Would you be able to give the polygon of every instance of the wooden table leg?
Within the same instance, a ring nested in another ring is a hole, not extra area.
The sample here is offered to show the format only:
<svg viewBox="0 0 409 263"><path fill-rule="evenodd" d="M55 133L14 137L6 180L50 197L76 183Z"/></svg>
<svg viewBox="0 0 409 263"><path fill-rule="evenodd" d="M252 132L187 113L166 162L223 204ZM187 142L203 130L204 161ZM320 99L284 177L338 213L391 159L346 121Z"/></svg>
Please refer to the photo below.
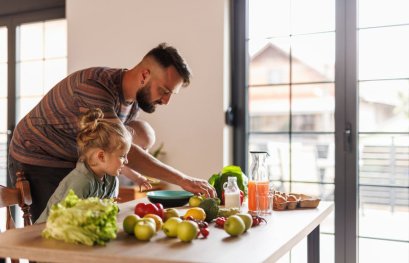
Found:
<svg viewBox="0 0 409 263"><path fill-rule="evenodd" d="M320 226L318 225L308 236L307 244L308 256L308 263L319 263L320 261Z"/></svg>

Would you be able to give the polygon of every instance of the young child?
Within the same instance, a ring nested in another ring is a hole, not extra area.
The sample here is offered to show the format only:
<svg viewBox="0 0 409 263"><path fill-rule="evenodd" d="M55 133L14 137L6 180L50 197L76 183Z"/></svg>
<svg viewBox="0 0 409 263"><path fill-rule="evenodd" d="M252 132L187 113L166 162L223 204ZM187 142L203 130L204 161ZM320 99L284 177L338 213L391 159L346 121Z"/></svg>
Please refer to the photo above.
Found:
<svg viewBox="0 0 409 263"><path fill-rule="evenodd" d="M79 159L75 169L70 172L61 182L49 200L45 209L35 223L45 222L48 216L49 210L52 206L65 198L69 190L73 189L76 195L80 198L96 197L103 198L116 198L118 194L119 185L117 176L121 173L121 170L127 162L127 154L130 149L132 139L132 135L122 123L117 123L102 119L104 116L100 109L91 109L80 118L79 126L80 130L77 137L77 143L79 155Z"/></svg>
<svg viewBox="0 0 409 263"><path fill-rule="evenodd" d="M147 152L154 144L156 139L154 130L148 122L141 120L137 120L129 123L127 126L131 128L133 135L132 143L138 145ZM122 174L126 177L120 177L119 180L122 185L131 185L134 183L140 186L141 189L143 185L147 189L152 188L149 179L135 171L125 166L122 170Z"/></svg>

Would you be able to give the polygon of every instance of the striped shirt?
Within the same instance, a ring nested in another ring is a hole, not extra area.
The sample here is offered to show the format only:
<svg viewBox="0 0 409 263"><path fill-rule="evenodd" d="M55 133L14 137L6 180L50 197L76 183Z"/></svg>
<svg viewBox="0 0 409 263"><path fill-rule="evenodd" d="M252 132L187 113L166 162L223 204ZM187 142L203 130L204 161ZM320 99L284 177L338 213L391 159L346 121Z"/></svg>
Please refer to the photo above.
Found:
<svg viewBox="0 0 409 263"><path fill-rule="evenodd" d="M78 158L76 139L79 128L78 124L79 116L91 108L100 108L104 113L105 118L116 118L126 124L137 117L138 109L137 103L127 104L123 98L122 87L122 80L125 69L117 69L96 67L82 70L73 73L55 85L42 99L18 124L14 132L10 145L10 153L13 158L22 163L40 166L64 168L74 168Z"/></svg>

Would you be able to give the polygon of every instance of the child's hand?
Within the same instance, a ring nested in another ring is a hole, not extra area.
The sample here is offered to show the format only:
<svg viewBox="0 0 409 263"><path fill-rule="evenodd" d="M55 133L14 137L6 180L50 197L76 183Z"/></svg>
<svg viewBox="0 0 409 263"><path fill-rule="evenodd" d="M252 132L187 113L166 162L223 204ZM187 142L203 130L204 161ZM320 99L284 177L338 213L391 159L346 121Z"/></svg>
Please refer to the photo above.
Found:
<svg viewBox="0 0 409 263"><path fill-rule="evenodd" d="M140 190L141 193L142 191L142 187L144 187L144 190L148 190L152 188L152 186L150 183L149 179L144 176L141 175L137 172L133 170L126 166L122 168L122 174L132 181L134 184L139 186Z"/></svg>
<svg viewBox="0 0 409 263"><path fill-rule="evenodd" d="M152 184L151 186L150 181L144 176L140 175L134 179L135 184L139 185L140 191L141 193L142 191L142 187L144 187L144 190L148 190L152 188Z"/></svg>

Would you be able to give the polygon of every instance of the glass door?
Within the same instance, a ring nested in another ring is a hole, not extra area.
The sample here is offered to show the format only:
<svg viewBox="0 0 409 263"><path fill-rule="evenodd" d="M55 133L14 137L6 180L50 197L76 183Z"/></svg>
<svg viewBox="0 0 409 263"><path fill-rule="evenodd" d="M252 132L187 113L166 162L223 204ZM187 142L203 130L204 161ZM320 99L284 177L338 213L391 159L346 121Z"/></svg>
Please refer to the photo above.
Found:
<svg viewBox="0 0 409 263"><path fill-rule="evenodd" d="M325 201L334 201L335 151L335 127L334 122L335 100L335 0L316 0L312 1L298 0L287 1L257 0L249 0L248 5L249 10L248 53L249 62L248 69L248 151L266 151L270 154L269 163L270 179L276 190L288 193L302 193L318 197ZM334 218L332 214L321 226L321 262L333 262L334 254ZM282 258L279 262L305 262L307 249L305 240L298 245L287 255ZM250 166L251 158L247 158Z"/></svg>
<svg viewBox="0 0 409 263"><path fill-rule="evenodd" d="M321 262L372 262L389 261L392 255L398 255L393 262L409 262L409 15L409 0L353 0L349 1L335 0L237 0L233 6L233 111L235 115L235 162L246 168L250 166L249 150L261 150L270 152L270 177L277 189L287 192L301 192L320 196L322 200L335 200L335 213L321 226ZM280 262L306 262L304 241L289 254L283 257Z"/></svg>
<svg viewBox="0 0 409 263"><path fill-rule="evenodd" d="M390 261L391 255L397 255L393 262L409 262L409 47L409 17L406 12L409 8L409 0L358 0L358 23L356 31L358 38L358 81L359 105L358 109L359 123L359 143L358 147L359 163L359 211L358 215L359 227L358 239L359 251L359 262L375 262Z"/></svg>

